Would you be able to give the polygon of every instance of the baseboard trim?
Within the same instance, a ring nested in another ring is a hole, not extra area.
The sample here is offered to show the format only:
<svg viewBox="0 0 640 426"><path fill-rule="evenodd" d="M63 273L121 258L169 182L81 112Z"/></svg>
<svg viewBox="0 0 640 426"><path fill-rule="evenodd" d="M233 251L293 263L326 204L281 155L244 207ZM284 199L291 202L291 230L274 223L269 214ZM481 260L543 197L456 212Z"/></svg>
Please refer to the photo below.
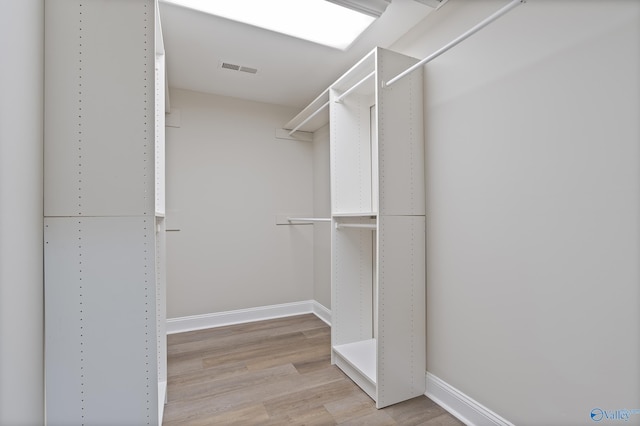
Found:
<svg viewBox="0 0 640 426"><path fill-rule="evenodd" d="M167 334L172 334L184 332L244 323L312 313L330 326L331 311L326 308L314 300L303 301L245 309L207 314L167 319Z"/></svg>
<svg viewBox="0 0 640 426"><path fill-rule="evenodd" d="M328 326L331 326L331 312L329 309L322 305L318 302L314 300L313 301L312 300L313 304L312 310L313 308L313 313L320 319L325 322Z"/></svg>
<svg viewBox="0 0 640 426"><path fill-rule="evenodd" d="M465 424L469 426L483 426L487 425L506 426L514 426L513 424L476 401L431 373L426 372L426 390L425 395L431 399Z"/></svg>

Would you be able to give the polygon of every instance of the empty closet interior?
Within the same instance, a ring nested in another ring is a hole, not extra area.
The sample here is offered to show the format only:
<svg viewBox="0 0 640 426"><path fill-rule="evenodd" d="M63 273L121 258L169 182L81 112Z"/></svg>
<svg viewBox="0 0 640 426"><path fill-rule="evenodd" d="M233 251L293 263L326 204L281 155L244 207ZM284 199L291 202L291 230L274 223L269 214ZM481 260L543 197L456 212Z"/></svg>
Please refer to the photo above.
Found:
<svg viewBox="0 0 640 426"><path fill-rule="evenodd" d="M516 423L559 424L559 420L583 421L599 403L632 407L638 400L638 342L616 333L636 332L638 190L637 122L638 62L638 5L631 2L549 2L533 0L494 26L493 22L526 2L521 0L483 2L403 0L349 3L383 5L380 22L400 8L420 12L380 47L367 46L352 60L328 71L281 33L275 50L306 66L274 96L268 83L287 66L270 64L260 29L157 0L47 0L44 18L44 315L46 420L51 424L160 424L167 399L166 334L312 312L331 325L331 359L380 409L425 394L473 417L474 425L493 418L510 425L482 403ZM233 37L214 61L202 48L206 40L222 39L242 24L247 38ZM601 336L618 336L619 352L587 343L596 331ZM227 47L246 43L256 63ZM170 68L164 54L199 66ZM323 82L319 93L302 91L305 81ZM568 393L576 396L563 407L556 403ZM460 44L448 57L424 66ZM591 382L577 388L574 384L588 376ZM162 8L171 12L161 24Z"/></svg>

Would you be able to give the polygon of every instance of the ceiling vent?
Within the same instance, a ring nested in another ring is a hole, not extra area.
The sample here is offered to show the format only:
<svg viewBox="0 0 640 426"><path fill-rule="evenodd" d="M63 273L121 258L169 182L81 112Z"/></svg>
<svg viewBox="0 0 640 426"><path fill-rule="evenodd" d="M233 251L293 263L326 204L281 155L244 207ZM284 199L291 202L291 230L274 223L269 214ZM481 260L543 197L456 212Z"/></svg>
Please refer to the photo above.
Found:
<svg viewBox="0 0 640 426"><path fill-rule="evenodd" d="M256 74L258 70L256 68L245 66L230 63L226 62L222 62L221 64L221 68L230 70L235 71L243 72L251 74Z"/></svg>

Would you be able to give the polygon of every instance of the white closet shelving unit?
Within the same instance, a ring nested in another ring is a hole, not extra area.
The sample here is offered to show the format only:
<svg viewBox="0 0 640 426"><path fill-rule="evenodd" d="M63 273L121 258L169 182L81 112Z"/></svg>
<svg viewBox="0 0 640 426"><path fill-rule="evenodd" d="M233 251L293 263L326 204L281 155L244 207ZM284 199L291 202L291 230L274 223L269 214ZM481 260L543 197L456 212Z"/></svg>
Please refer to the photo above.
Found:
<svg viewBox="0 0 640 426"><path fill-rule="evenodd" d="M113 425L156 425L161 423L166 390L164 183L164 114L165 108L164 55L156 0L103 1L99 0L48 0L45 15L45 329L46 421L52 425L108 424Z"/></svg>
<svg viewBox="0 0 640 426"><path fill-rule="evenodd" d="M330 121L330 156L332 229L332 362L337 365L372 398L380 408L424 394L426 365L425 284L425 188L424 184L423 89L422 73L412 73L388 88L384 83L415 64L419 60L377 47L340 78L286 125L286 129L313 132Z"/></svg>
<svg viewBox="0 0 640 426"><path fill-rule="evenodd" d="M330 111L332 226L332 360L376 401L376 406L381 408L425 393L426 349L425 308L425 211L422 73L414 73L391 87L383 87L383 82L416 63L417 59L377 47L330 87Z"/></svg>

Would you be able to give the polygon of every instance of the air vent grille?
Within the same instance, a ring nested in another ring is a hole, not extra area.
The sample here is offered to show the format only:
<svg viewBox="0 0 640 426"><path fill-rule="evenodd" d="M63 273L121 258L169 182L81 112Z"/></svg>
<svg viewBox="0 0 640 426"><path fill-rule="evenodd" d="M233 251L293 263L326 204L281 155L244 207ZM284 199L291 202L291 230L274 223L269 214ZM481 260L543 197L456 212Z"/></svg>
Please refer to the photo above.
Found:
<svg viewBox="0 0 640 426"><path fill-rule="evenodd" d="M244 72L252 74L256 74L258 70L255 68L248 67L242 66L240 68L241 73L242 72Z"/></svg>
<svg viewBox="0 0 640 426"><path fill-rule="evenodd" d="M239 67L241 66L224 62L221 64L221 68L233 70L237 71L241 68Z"/></svg>
<svg viewBox="0 0 640 426"><path fill-rule="evenodd" d="M250 74L256 74L258 71L258 69L253 67L246 66L234 64L227 62L221 62L220 68L227 69L229 70L242 72Z"/></svg>

